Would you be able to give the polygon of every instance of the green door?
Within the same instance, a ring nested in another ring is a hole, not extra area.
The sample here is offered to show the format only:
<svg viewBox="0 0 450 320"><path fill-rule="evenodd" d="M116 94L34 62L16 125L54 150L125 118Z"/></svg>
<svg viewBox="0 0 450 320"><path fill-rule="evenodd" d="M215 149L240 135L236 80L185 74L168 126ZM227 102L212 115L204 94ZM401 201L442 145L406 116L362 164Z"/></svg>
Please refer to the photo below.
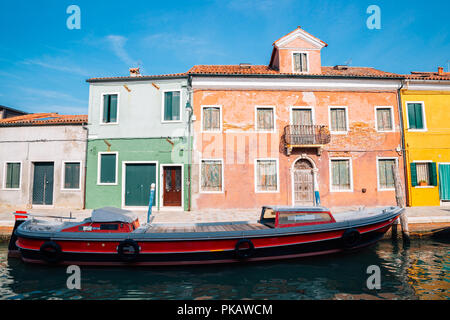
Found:
<svg viewBox="0 0 450 320"><path fill-rule="evenodd" d="M156 164L125 164L125 206L148 206L149 202L150 191L150 187L152 183L156 183ZM156 202L156 195L154 199L153 206Z"/></svg>
<svg viewBox="0 0 450 320"><path fill-rule="evenodd" d="M54 164L51 162L35 162L34 165L33 188L32 204L39 205L53 205L53 184Z"/></svg>
<svg viewBox="0 0 450 320"><path fill-rule="evenodd" d="M450 164L439 164L439 185L440 199L446 201L450 201Z"/></svg>

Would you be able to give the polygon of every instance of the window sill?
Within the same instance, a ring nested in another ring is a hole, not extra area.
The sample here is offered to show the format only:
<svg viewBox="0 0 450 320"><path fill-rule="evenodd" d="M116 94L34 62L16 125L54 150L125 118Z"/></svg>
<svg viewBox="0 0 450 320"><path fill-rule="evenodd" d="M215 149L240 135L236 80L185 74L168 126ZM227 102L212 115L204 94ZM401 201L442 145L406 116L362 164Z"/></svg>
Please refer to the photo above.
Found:
<svg viewBox="0 0 450 320"><path fill-rule="evenodd" d="M331 188L330 192L336 193L349 192L354 192L353 189L343 190L332 190Z"/></svg>
<svg viewBox="0 0 450 320"><path fill-rule="evenodd" d="M394 130L380 130L376 129L377 133L391 133L396 131Z"/></svg>
<svg viewBox="0 0 450 320"><path fill-rule="evenodd" d="M97 183L98 186L113 186L118 185L118 183Z"/></svg>
<svg viewBox="0 0 450 320"><path fill-rule="evenodd" d="M6 191L19 191L23 189L19 188L4 188L1 190Z"/></svg>
<svg viewBox="0 0 450 320"><path fill-rule="evenodd" d="M183 123L183 121L181 120L162 120L161 123Z"/></svg>
<svg viewBox="0 0 450 320"><path fill-rule="evenodd" d="M100 122L99 124L102 126L110 126L112 125L119 124L119 122Z"/></svg>
<svg viewBox="0 0 450 320"><path fill-rule="evenodd" d="M330 134L339 135L345 135L349 133L348 131L330 131Z"/></svg>
<svg viewBox="0 0 450 320"><path fill-rule="evenodd" d="M77 188L79 189L61 189L61 192L78 192L82 191L81 188Z"/></svg>
<svg viewBox="0 0 450 320"><path fill-rule="evenodd" d="M224 194L224 191L199 191L199 193L204 194Z"/></svg>
<svg viewBox="0 0 450 320"><path fill-rule="evenodd" d="M423 188L435 188L438 186L414 186L414 188L420 188L418 189Z"/></svg>
<svg viewBox="0 0 450 320"><path fill-rule="evenodd" d="M425 129L409 129L408 127L407 131L410 132L426 132L429 130Z"/></svg>

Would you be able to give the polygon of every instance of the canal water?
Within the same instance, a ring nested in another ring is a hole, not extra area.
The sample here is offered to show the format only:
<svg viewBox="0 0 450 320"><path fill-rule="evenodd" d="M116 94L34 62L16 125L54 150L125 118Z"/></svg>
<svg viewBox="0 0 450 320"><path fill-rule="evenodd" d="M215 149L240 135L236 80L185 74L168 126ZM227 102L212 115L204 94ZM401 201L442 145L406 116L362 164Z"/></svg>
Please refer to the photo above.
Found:
<svg viewBox="0 0 450 320"><path fill-rule="evenodd" d="M49 267L23 264L20 260L7 258L7 244L0 244L0 299L195 299L199 300L216 299L417 299L431 299L450 300L450 240L412 240L410 246L404 246L401 241L394 243L389 240L381 241L375 246L353 254L344 254L287 261L241 265L235 265L180 267L101 268L97 267L81 267L81 289L68 289L66 285L68 275L65 267ZM367 289L367 268L372 265L379 266L381 273L380 283L381 289Z"/></svg>

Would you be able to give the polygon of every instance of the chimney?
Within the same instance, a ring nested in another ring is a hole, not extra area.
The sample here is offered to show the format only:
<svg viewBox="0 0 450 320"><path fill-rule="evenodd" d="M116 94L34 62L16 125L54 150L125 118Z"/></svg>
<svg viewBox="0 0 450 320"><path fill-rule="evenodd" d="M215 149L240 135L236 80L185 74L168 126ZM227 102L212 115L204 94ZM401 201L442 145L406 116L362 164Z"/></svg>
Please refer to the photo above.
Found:
<svg viewBox="0 0 450 320"><path fill-rule="evenodd" d="M141 76L140 72L139 67L137 68L130 68L129 70L131 78L132 77Z"/></svg>
<svg viewBox="0 0 450 320"><path fill-rule="evenodd" d="M443 67L438 67L438 75L444 75Z"/></svg>
<svg viewBox="0 0 450 320"><path fill-rule="evenodd" d="M241 63L239 64L240 68L245 69L250 69L251 67L251 63Z"/></svg>

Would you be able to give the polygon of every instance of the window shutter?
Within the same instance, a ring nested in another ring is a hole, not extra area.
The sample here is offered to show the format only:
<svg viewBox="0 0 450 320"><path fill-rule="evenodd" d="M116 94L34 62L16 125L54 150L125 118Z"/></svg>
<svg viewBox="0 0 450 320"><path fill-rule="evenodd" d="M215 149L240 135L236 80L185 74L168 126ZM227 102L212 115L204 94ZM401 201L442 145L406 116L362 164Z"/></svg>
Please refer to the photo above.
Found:
<svg viewBox="0 0 450 320"><path fill-rule="evenodd" d="M110 95L110 99L109 114L109 122L116 122L117 120L117 95Z"/></svg>
<svg viewBox="0 0 450 320"><path fill-rule="evenodd" d="M109 121L109 105L110 95L104 95L104 99L103 114L103 120L102 118L103 123L108 123Z"/></svg>
<svg viewBox="0 0 450 320"><path fill-rule="evenodd" d="M172 120L172 92L165 92L164 103L164 120L168 120L168 121Z"/></svg>
<svg viewBox="0 0 450 320"><path fill-rule="evenodd" d="M437 186L437 176L436 163L434 162L430 163L429 164L429 171L430 181L430 185L435 186Z"/></svg>
<svg viewBox="0 0 450 320"><path fill-rule="evenodd" d="M414 104L408 104L408 114L409 128L411 129L415 129L416 127L415 110Z"/></svg>
<svg viewBox="0 0 450 320"><path fill-rule="evenodd" d="M114 154L102 154L101 156L100 181L102 183L115 183L116 167L116 155Z"/></svg>
<svg viewBox="0 0 450 320"><path fill-rule="evenodd" d="M412 187L417 186L417 176L416 163L410 163L411 179L411 185L414 186Z"/></svg>
<svg viewBox="0 0 450 320"><path fill-rule="evenodd" d="M415 104L415 112L416 128L419 129L423 129L422 109L422 105L420 104Z"/></svg>

